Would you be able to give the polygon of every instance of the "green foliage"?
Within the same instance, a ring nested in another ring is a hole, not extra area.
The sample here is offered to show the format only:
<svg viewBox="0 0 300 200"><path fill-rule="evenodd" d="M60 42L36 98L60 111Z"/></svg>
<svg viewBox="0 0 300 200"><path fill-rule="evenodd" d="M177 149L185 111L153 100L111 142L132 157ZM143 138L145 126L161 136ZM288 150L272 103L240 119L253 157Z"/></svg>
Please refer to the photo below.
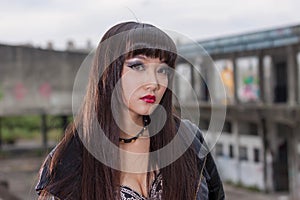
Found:
<svg viewBox="0 0 300 200"><path fill-rule="evenodd" d="M1 118L2 129L14 132L16 129L20 129L20 127L23 131L28 132L33 131L39 129L40 125L40 120L39 116L30 116L26 117L20 116L16 116L18 117L7 117Z"/></svg>
<svg viewBox="0 0 300 200"><path fill-rule="evenodd" d="M39 140L41 137L41 116L14 116L12 117L2 117L0 120L1 126L1 130L2 138L4 143L12 143L18 139L29 140ZM62 121L60 116L47 116L46 118L47 128L49 140L53 140L58 141L63 134L62 125ZM68 117L68 122L72 121L72 117Z"/></svg>

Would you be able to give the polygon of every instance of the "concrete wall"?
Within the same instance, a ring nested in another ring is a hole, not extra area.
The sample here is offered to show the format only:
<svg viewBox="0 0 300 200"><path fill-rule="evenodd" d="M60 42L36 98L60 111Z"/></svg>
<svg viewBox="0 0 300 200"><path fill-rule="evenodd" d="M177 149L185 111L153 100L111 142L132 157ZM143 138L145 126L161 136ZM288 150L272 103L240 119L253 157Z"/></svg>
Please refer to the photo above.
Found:
<svg viewBox="0 0 300 200"><path fill-rule="evenodd" d="M86 56L87 53L48 50L38 49L29 47L0 45L0 116L7 115L40 114L40 113L51 114L71 114L72 101L71 97L74 79L78 69Z"/></svg>
<svg viewBox="0 0 300 200"><path fill-rule="evenodd" d="M215 160L217 164L221 177L223 181L229 181L235 183L240 183L246 186L256 187L262 190L265 189L263 177L264 176L263 165L263 148L262 139L258 136L239 135L239 134L223 132L218 141L218 144L222 146L223 151L223 155L218 155L214 147L214 152ZM239 157L239 147L245 147L247 150L247 160L241 160ZM254 162L254 149L259 149L259 162ZM233 158L230 157L229 149L229 145L233 145ZM207 141L209 142L212 138L210 135L212 134L208 134Z"/></svg>

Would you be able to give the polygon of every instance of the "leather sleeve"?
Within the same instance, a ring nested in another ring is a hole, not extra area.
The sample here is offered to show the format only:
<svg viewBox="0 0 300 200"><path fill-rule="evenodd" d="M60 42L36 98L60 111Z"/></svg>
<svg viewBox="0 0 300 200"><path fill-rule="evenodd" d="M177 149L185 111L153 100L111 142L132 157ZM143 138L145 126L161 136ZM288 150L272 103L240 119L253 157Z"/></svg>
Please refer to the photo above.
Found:
<svg viewBox="0 0 300 200"><path fill-rule="evenodd" d="M38 195L45 192L50 195L54 196L55 198L62 199L66 199L63 195L67 194L65 188L71 187L70 183L72 183L72 187L76 188L80 188L81 174L81 169L82 157L81 155L82 149L80 141L76 136L71 139L67 144L61 153L59 159L59 163L58 161L50 172L50 164L51 166L53 156L57 151L58 146L51 151L45 160L41 168L39 180L35 188ZM69 191L73 195L77 195L78 189L74 189Z"/></svg>
<svg viewBox="0 0 300 200"><path fill-rule="evenodd" d="M50 180L50 172L49 168L51 161L53 152L56 150L54 148L48 155L45 160L40 170L39 175L39 179L37 184L35 188L36 191L39 196L41 192L46 186L47 186Z"/></svg>
<svg viewBox="0 0 300 200"><path fill-rule="evenodd" d="M221 200L225 199L225 195L222 182L218 172L217 167L211 154L207 145L199 128L194 124L187 120L182 120L182 121L192 133L197 135L196 136L193 142L193 145L197 154L200 159L201 162L205 164L203 174L206 180L206 181L208 188L208 195L210 200ZM206 155L206 160L204 163L204 157L202 156Z"/></svg>
<svg viewBox="0 0 300 200"><path fill-rule="evenodd" d="M216 200L221 200L225 199L225 194L223 189L223 185L221 180L211 153L208 153L205 167L205 174L208 187L209 191L209 199Z"/></svg>

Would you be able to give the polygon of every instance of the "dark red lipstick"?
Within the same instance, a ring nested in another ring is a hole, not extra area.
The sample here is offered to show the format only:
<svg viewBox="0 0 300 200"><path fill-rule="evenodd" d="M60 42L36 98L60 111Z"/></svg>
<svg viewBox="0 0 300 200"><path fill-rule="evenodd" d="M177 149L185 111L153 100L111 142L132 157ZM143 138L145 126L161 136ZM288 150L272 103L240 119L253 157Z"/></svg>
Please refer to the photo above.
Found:
<svg viewBox="0 0 300 200"><path fill-rule="evenodd" d="M139 98L147 103L154 103L156 101L156 97L153 95L148 95L144 96L141 98Z"/></svg>

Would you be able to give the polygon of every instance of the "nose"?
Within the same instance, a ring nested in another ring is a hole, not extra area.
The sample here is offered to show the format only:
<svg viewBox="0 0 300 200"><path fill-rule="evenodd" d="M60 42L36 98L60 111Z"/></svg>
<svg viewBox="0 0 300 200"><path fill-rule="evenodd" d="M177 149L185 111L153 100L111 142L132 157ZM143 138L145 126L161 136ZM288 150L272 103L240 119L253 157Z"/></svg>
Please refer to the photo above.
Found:
<svg viewBox="0 0 300 200"><path fill-rule="evenodd" d="M146 78L145 81L146 79L145 84L145 88L148 90L153 91L158 90L160 86L159 83L157 76L155 72L150 72L152 73L147 73L147 77L144 78Z"/></svg>

